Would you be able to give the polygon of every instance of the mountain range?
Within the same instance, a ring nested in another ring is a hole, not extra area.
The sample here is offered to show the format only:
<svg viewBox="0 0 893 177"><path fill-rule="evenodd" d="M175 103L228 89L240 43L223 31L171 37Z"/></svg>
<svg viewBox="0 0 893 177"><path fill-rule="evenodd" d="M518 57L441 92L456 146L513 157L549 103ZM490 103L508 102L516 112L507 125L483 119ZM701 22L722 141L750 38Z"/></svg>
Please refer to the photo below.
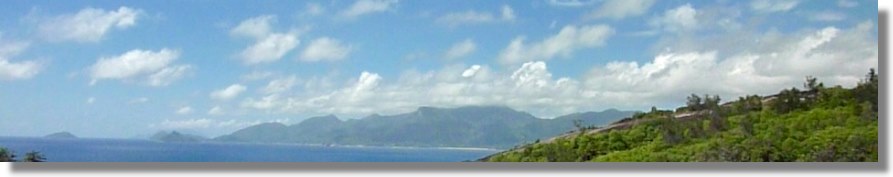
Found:
<svg viewBox="0 0 893 177"><path fill-rule="evenodd" d="M574 121L579 120L582 126L601 126L632 115L634 112L611 109L600 112L588 112L571 114L550 119L539 118L527 113L500 106L466 106L468 107L448 108L420 107L414 112L387 116L373 115L358 119L343 120L333 115L313 117L292 125L277 123L263 123L249 127L212 139L216 141L235 142L319 144L328 145L408 146L427 147L472 147L507 148L520 144L558 135L576 129Z"/></svg>

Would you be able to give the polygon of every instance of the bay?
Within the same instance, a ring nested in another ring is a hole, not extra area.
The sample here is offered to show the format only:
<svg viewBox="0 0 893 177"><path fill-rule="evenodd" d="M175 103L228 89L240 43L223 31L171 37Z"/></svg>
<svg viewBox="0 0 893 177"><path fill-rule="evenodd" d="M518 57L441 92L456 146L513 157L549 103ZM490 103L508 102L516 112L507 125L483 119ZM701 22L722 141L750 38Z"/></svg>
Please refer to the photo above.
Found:
<svg viewBox="0 0 893 177"><path fill-rule="evenodd" d="M468 160L474 160L497 152L499 150L466 148L427 148L393 147L328 146L322 146L291 144L261 144L204 142L200 143L168 143L145 140L115 139L61 139L10 137L0 137L0 146L14 151L20 159L28 151L37 151L44 155L49 162L458 162Z"/></svg>

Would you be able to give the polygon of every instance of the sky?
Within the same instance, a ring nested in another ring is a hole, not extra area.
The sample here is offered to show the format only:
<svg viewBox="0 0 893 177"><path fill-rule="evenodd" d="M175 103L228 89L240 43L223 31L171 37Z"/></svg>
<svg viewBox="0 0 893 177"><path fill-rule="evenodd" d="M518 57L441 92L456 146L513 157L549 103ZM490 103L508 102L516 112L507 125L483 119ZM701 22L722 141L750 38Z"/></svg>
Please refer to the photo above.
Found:
<svg viewBox="0 0 893 177"><path fill-rule="evenodd" d="M753 94L768 95L785 88L801 87L806 76L814 76L827 85L855 86L870 68L878 67L877 1L856 0L727 0L705 1L661 0L524 0L450 1L369 0L265 1L254 2L197 0L170 2L144 1L6 1L0 8L0 136L40 136L64 130L83 137L122 138L146 136L162 130L178 130L214 137L262 122L297 123L309 117L333 114L343 119L357 119L374 114L389 115L415 111L419 106L450 107L485 105L507 106L545 119L576 112L597 111L614 108L624 110L672 109L684 104L685 97L694 93L719 95L726 101Z"/></svg>

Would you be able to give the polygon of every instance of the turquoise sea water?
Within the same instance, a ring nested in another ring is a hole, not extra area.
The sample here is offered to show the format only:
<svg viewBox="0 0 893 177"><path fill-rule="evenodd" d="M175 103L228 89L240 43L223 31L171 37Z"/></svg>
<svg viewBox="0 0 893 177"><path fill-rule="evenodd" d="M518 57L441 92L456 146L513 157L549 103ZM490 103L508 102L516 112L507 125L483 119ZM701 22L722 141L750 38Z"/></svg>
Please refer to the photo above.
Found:
<svg viewBox="0 0 893 177"><path fill-rule="evenodd" d="M0 137L0 146L14 151L20 157L30 150L40 151L50 162L455 162L477 159L498 152L495 150L471 149L382 147L333 147L287 144L249 144L227 143L165 143L143 140L107 139L61 139Z"/></svg>

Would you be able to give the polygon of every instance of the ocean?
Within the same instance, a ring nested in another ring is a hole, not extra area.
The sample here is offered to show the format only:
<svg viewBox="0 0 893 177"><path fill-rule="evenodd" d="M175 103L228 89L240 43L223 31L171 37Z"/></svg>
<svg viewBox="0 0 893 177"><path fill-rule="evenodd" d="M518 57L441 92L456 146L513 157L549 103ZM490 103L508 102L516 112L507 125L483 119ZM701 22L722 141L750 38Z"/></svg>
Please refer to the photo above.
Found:
<svg viewBox="0 0 893 177"><path fill-rule="evenodd" d="M0 147L4 147L15 152L19 160L26 153L32 150L37 151L44 155L49 162L456 162L478 159L497 152L497 150L452 148L420 148L398 147L350 147L336 146L332 147L290 144L268 144L222 143L211 142L203 143L167 143L144 140L112 139L57 139L10 137L0 137Z"/></svg>

